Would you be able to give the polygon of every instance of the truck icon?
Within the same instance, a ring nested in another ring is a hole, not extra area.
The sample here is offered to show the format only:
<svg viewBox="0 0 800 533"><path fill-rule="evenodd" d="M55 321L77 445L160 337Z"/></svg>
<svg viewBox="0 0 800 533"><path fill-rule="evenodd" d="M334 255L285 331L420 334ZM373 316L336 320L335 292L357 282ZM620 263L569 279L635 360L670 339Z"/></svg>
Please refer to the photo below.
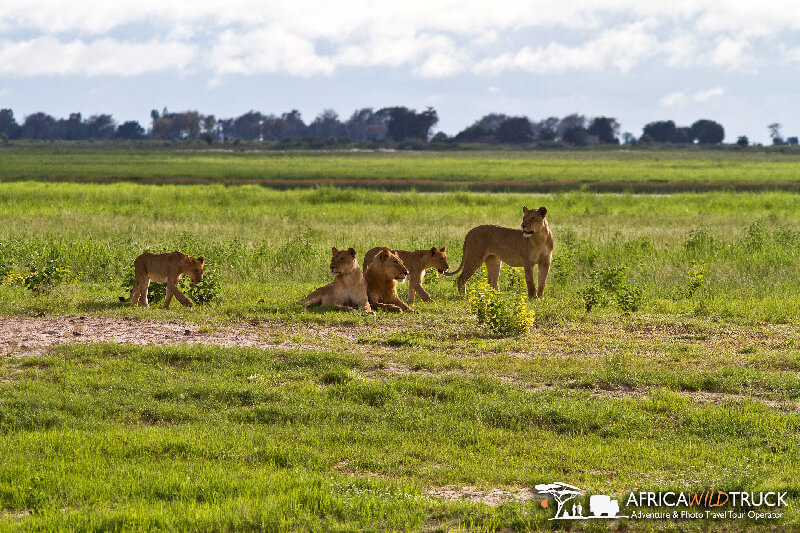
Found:
<svg viewBox="0 0 800 533"><path fill-rule="evenodd" d="M613 500L607 495L592 495L589 502L590 506L590 511L594 518L599 518L603 517L612 518L616 517L620 509L619 504L617 500Z"/></svg>

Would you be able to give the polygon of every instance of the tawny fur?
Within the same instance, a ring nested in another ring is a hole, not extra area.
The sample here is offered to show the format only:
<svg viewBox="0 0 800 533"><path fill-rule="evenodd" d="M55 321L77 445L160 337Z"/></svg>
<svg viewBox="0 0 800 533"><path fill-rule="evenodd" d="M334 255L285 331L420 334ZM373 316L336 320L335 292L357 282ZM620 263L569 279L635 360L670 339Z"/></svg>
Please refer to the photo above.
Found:
<svg viewBox="0 0 800 533"><path fill-rule="evenodd" d="M330 273L335 276L333 282L317 289L306 297L295 303L299 305L310 306L332 307L341 310L351 310L360 309L365 312L372 312L367 296L367 287L364 275L357 262L355 249L351 248L347 250L339 250L333 246Z"/></svg>
<svg viewBox="0 0 800 533"><path fill-rule="evenodd" d="M485 263L488 275L488 282L496 290L502 262L510 266L524 268L528 297L534 298L543 296L547 276L549 271L554 244L552 233L545 218L547 210L544 206L534 211L523 206L523 219L520 230L492 225L484 225L476 227L469 231L465 239L461 264L455 271L445 273L448 277L461 273L457 283L459 292L464 294L467 280ZM535 283L533 268L538 264L538 291Z"/></svg>
<svg viewBox="0 0 800 533"><path fill-rule="evenodd" d="M432 247L431 249L410 251L402 250L393 250L401 260L409 273L407 278L409 283L408 294L408 305L413 304L417 292L423 301L430 302L432 298L422 285L425 274L428 269L435 268L441 275L449 269L445 247L439 249ZM371 262L384 248L378 246L368 251L365 255L363 264L365 271Z"/></svg>
<svg viewBox="0 0 800 533"><path fill-rule="evenodd" d="M365 273L367 284L367 293L370 305L374 308L398 313L412 309L398 297L396 289L398 283L406 278L408 271L399 257L387 248L383 248L371 262Z"/></svg>
<svg viewBox="0 0 800 533"><path fill-rule="evenodd" d="M166 283L166 295L163 308L168 309L173 295L184 306L192 307L192 302L177 288L182 276L186 275L195 283L200 283L203 278L203 257L195 258L177 251L167 253L157 254L146 251L134 260L134 283L129 298L120 297L121 302L130 302L134 305L149 306L148 297L149 284L151 280L157 283Z"/></svg>

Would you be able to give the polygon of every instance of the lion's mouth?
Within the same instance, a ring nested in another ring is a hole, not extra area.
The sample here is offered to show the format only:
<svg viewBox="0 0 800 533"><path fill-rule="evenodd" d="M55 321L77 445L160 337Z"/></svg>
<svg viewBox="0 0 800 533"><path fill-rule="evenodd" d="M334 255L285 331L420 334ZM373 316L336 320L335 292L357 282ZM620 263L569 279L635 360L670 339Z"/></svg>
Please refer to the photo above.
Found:
<svg viewBox="0 0 800 533"><path fill-rule="evenodd" d="M439 274L443 274L445 273L447 269L437 269L437 270Z"/></svg>
<svg viewBox="0 0 800 533"><path fill-rule="evenodd" d="M535 234L533 233L535 232L527 231L527 230L523 230L523 236L526 237L530 237Z"/></svg>
<svg viewBox="0 0 800 533"><path fill-rule="evenodd" d="M402 275L395 278L396 281L401 282L405 280L406 279L406 275Z"/></svg>

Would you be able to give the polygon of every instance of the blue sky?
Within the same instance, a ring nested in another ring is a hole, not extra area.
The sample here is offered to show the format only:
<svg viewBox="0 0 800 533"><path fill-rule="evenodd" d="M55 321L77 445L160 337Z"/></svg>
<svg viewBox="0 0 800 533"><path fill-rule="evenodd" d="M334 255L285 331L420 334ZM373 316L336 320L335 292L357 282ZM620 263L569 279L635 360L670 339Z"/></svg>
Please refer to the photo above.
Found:
<svg viewBox="0 0 800 533"><path fill-rule="evenodd" d="M777 0L762 3L715 0L676 0L658 3L627 0L437 1L295 0L291 2L263 0L193 1L117 0L0 2L0 107L11 107L19 119L38 110L60 117L76 111L89 115L108 111L119 121L135 119L147 126L151 109L196 110L221 117L233 117L252 109L272 114L299 108L307 123L324 109L335 109L344 120L357 108L403 105L420 109L430 105L440 113L439 129L452 135L486 113L499 112L537 119L574 113L617 117L623 130L639 135L645 122L672 118L681 126L706 117L723 123L729 143L743 134L758 142L768 142L767 124L781 122L784 136L800 135L800 2Z"/></svg>

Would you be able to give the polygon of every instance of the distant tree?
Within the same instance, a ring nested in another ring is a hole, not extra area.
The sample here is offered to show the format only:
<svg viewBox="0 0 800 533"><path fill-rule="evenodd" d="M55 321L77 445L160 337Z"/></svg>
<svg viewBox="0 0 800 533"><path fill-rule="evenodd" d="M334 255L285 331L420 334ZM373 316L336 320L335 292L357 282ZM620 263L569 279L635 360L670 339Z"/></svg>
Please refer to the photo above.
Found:
<svg viewBox="0 0 800 533"><path fill-rule="evenodd" d="M5 135L7 139L17 139L21 136L22 128L17 122L11 109L8 108L4 109L0 109L0 134Z"/></svg>
<svg viewBox="0 0 800 533"><path fill-rule="evenodd" d="M384 111L388 114L387 129L387 133L390 138L397 142L401 142L407 139L417 139L428 140L431 128L438 123L438 116L436 112L432 107L428 107L425 111L418 113L414 110L403 107L393 107L379 110L379 112Z"/></svg>
<svg viewBox="0 0 800 533"><path fill-rule="evenodd" d="M127 121L118 126L115 133L115 137L119 139L139 140L145 138L145 129L136 121Z"/></svg>
<svg viewBox="0 0 800 533"><path fill-rule="evenodd" d="M749 140L747 136L743 135L737 138L736 144L740 146L747 147L749 144Z"/></svg>
<svg viewBox="0 0 800 533"><path fill-rule="evenodd" d="M232 127L232 137L247 140L261 140L263 115L259 112L252 110L234 119Z"/></svg>
<svg viewBox="0 0 800 533"><path fill-rule="evenodd" d="M530 121L527 117L511 117L505 119L498 127L495 135L498 141L505 144L519 144L528 143L533 140L533 132Z"/></svg>
<svg viewBox="0 0 800 533"><path fill-rule="evenodd" d="M335 111L329 109L323 110L309 126L309 132L312 136L324 138L342 138L347 136L347 131L345 125L339 120L338 115Z"/></svg>
<svg viewBox="0 0 800 533"><path fill-rule="evenodd" d="M649 123L643 127L643 137L646 135L655 142L660 142L665 143L670 142L674 142L676 137L676 126L673 120L669 120L665 121L658 121Z"/></svg>
<svg viewBox="0 0 800 533"><path fill-rule="evenodd" d="M280 118L285 122L284 134L283 132L284 138L301 138L307 136L307 127L302 119L301 114L298 110L293 110L287 113L283 113Z"/></svg>
<svg viewBox="0 0 800 533"><path fill-rule="evenodd" d="M60 129L62 132L63 138L69 140L74 140L85 139L89 137L88 129L82 119L81 113L71 113L67 120L60 119Z"/></svg>
<svg viewBox="0 0 800 533"><path fill-rule="evenodd" d="M90 138L103 139L109 139L113 138L116 130L116 125L114 120L111 115L104 114L90 116L86 123L86 133Z"/></svg>
<svg viewBox="0 0 800 533"><path fill-rule="evenodd" d="M622 135L623 143L626 144L634 144L636 141L636 137L630 132L624 132Z"/></svg>
<svg viewBox="0 0 800 533"><path fill-rule="evenodd" d="M673 136L672 140L669 142L684 144L693 144L696 139L691 127L676 127Z"/></svg>
<svg viewBox="0 0 800 533"><path fill-rule="evenodd" d="M723 126L715 121L706 119L702 119L693 123L691 127L692 136L701 144L707 145L710 144L718 144L722 142L725 136Z"/></svg>
<svg viewBox="0 0 800 533"><path fill-rule="evenodd" d="M568 115L559 120L556 130L558 137L565 141L564 136L567 131L574 128L581 128L585 130L586 126L586 120L585 116L573 113L573 114Z"/></svg>
<svg viewBox="0 0 800 533"><path fill-rule="evenodd" d="M615 118L602 116L592 119L591 123L587 130L587 135L596 135L601 143L610 144L619 144L619 140L617 138L617 133L619 129L619 124Z"/></svg>
<svg viewBox="0 0 800 533"><path fill-rule="evenodd" d="M486 142L495 140L494 133L478 123L474 123L458 133L455 137L456 140L460 142L477 142L482 141Z"/></svg>
<svg viewBox="0 0 800 533"><path fill-rule="evenodd" d="M537 139L543 141L554 141L558 136L558 125L560 121L558 117L549 117L534 125L534 131Z"/></svg>
<svg viewBox="0 0 800 533"><path fill-rule="evenodd" d="M799 141L797 136L787 137L786 142L787 144L793 146L797 146Z"/></svg>
<svg viewBox="0 0 800 533"><path fill-rule="evenodd" d="M450 141L450 137L444 132L440 131L431 137L430 142L433 143L446 143Z"/></svg>
<svg viewBox="0 0 800 533"><path fill-rule="evenodd" d="M42 112L38 112L26 117L22 127L21 136L25 138L47 140L56 139L61 137L57 121L51 116Z"/></svg>
<svg viewBox="0 0 800 533"><path fill-rule="evenodd" d="M355 111L346 122L345 125L348 137L357 142L374 141L380 141L385 139L387 134L387 124L383 117L373 111L372 108L364 108Z"/></svg>
<svg viewBox="0 0 800 533"><path fill-rule="evenodd" d="M562 136L562 140L566 142L575 146L585 146L588 142L588 136L586 128L579 126L574 126L574 127L567 129Z"/></svg>
<svg viewBox="0 0 800 533"><path fill-rule="evenodd" d="M783 139L780 131L783 126L779 123L773 123L767 126L770 131L770 136L772 140L773 145L783 145Z"/></svg>

